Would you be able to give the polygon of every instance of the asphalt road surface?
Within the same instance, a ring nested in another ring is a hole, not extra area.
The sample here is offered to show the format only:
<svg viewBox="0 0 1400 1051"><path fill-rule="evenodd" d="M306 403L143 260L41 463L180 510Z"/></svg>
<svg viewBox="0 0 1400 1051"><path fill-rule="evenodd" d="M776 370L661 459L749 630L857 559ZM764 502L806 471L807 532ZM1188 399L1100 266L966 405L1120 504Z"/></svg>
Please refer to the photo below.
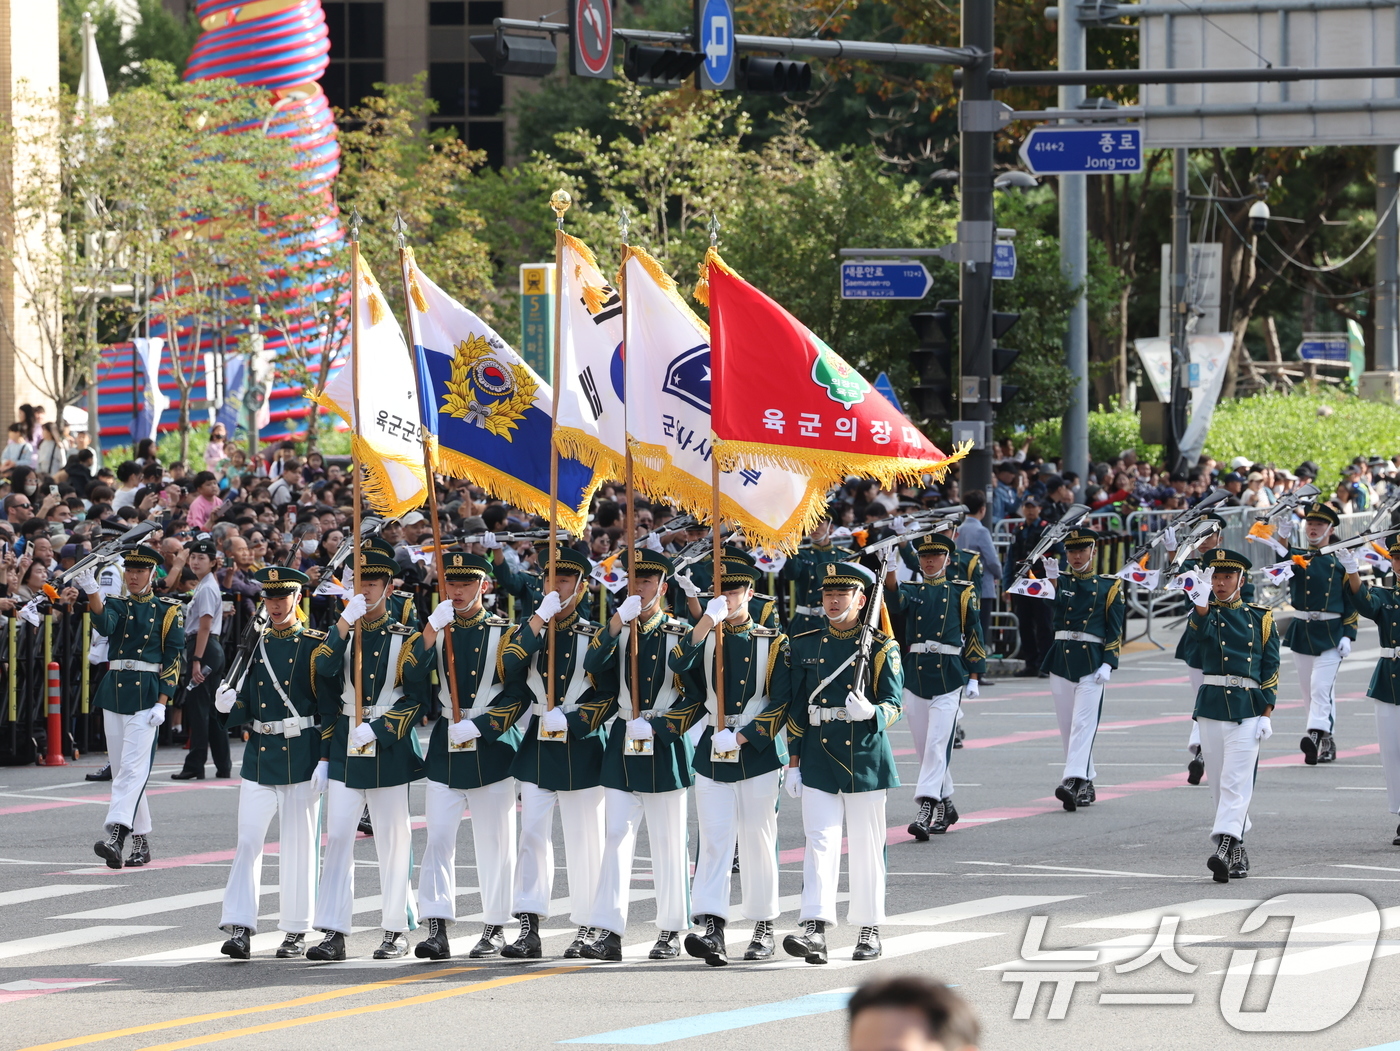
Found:
<svg viewBox="0 0 1400 1051"><path fill-rule="evenodd" d="M1215 885L1205 866L1213 807L1210 787L1185 784L1190 701L1185 669L1165 653L1134 643L1107 691L1097 743L1098 803L1071 815L1050 795L1060 776L1061 748L1045 679L1003 679L963 707L967 741L952 762L961 822L946 836L915 844L903 830L915 812L909 787L891 792L885 959L864 965L849 960L856 931L844 924L830 934L833 961L823 968L792 959L711 969L696 960L646 962L655 933L646 838L640 840L624 963L603 965L559 960L570 934L561 862L543 961L374 961L379 890L371 840L359 843L352 959L338 965L274 960L277 857L267 855L262 928L250 963L220 957L219 905L234 845L237 781L175 782L180 753L162 749L151 784L154 865L114 871L94 862L108 786L83 781L101 755L59 769L0 767L0 1048L98 1047L106 1049L376 1047L542 1048L557 1044L784 1049L843 1048L846 993L874 974L912 972L939 977L972 1001L983 1022L983 1048L1089 1051L1218 1046L1348 1051L1400 1045L1400 937L1400 850L1386 802L1370 700L1364 697L1379 643L1368 625L1338 680L1338 762L1306 768L1297 747L1305 716L1287 650L1274 735L1261 754L1248 845L1254 870L1246 881ZM782 932L796 925L803 845L799 808L784 796L780 816ZM464 823L459 842L460 916L479 910L470 834ZM911 785L917 769L906 728L893 730L901 772ZM422 851L423 782L412 790L416 854ZM464 954L480 931L475 920L454 927L454 947ZM749 930L736 922L729 945L741 955Z"/></svg>

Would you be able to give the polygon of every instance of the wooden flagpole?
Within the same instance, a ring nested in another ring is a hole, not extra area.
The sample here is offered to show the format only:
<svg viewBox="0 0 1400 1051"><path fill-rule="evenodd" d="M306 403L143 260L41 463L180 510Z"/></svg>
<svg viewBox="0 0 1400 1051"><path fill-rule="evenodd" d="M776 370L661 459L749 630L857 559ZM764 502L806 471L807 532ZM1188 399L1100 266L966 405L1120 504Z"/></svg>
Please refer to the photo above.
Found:
<svg viewBox="0 0 1400 1051"><path fill-rule="evenodd" d="M555 260L555 279L557 283L555 301L555 322L551 380L552 400L549 491L549 533L546 593L554 591L556 583L556 562L558 550L558 504L559 454L555 438L560 407L560 393L562 349L561 340L563 269L563 227L564 215L573 202L567 191L560 189L551 194L550 205L556 217ZM556 635L552 624L546 624L547 656L547 711L555 708L556 692Z"/></svg>
<svg viewBox="0 0 1400 1051"><path fill-rule="evenodd" d="M722 538L720 472L718 460L713 447L715 438L712 421L711 435L712 527L712 552L713 598L722 596ZM716 635L714 685L717 702L718 725L716 731L726 728L725 697L725 686L723 668L723 619L715 625ZM717 248L720 226L717 217L712 213L708 228L710 248ZM711 389L712 393L718 376L715 368L716 361L712 342L711 349ZM766 674L761 670L755 669L757 674Z"/></svg>
<svg viewBox="0 0 1400 1051"><path fill-rule="evenodd" d="M362 490L361 467L355 441L361 431L359 396L361 263L358 238L361 218L356 209L351 216L350 242L352 270L351 325L351 367L353 427L352 434L352 482L353 580L356 593L360 593L363 586L362 564L361 509ZM362 616L353 626L354 727L359 726L363 720L363 700L361 628ZM347 752L353 753L353 747Z"/></svg>
<svg viewBox="0 0 1400 1051"><path fill-rule="evenodd" d="M628 595L637 595L637 551L635 523L634 467L630 440L629 413L631 397L626 384L626 363L628 328L628 312L626 292L625 256L629 231L629 219L624 209L619 221L624 262L618 273L618 292L622 302L624 373L624 388L623 411L624 417L625 523L628 557ZM641 718L641 704L639 674L639 632L642 619L639 613L636 624L629 633L628 660L628 672L630 676L632 709L631 718L635 720ZM631 742L641 746L649 746L650 742L639 742Z"/></svg>

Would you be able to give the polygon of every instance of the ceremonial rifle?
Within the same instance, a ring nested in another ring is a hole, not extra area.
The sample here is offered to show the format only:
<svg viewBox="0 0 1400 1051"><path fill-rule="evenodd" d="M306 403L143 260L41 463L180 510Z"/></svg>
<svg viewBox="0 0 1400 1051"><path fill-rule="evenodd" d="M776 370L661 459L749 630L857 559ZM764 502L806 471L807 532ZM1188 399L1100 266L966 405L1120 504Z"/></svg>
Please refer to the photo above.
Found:
<svg viewBox="0 0 1400 1051"><path fill-rule="evenodd" d="M1272 525L1294 510L1304 501L1311 501L1321 493L1316 485L1309 483L1281 497L1277 503L1261 516L1259 520Z"/></svg>
<svg viewBox="0 0 1400 1051"><path fill-rule="evenodd" d="M897 543L916 535L921 536L933 533L933 528L917 534L907 534L882 540L862 554L869 554L876 550L883 550L882 563L868 603L858 642L853 679L857 690L863 689L873 647L874 635L882 611L886 577L891 570L897 551ZM872 678L867 699L876 692L876 684Z"/></svg>
<svg viewBox="0 0 1400 1051"><path fill-rule="evenodd" d="M1186 559L1190 557L1203 541L1219 529L1218 523L1207 520L1198 523L1176 552L1172 565L1173 569L1178 568Z"/></svg>
<svg viewBox="0 0 1400 1051"><path fill-rule="evenodd" d="M1369 533L1384 529L1394 532L1393 518L1396 511L1400 509L1400 486L1392 486L1392 493L1377 508L1365 531Z"/></svg>
<svg viewBox="0 0 1400 1051"><path fill-rule="evenodd" d="M253 652L261 636L272 621L264 603L260 601L253 616L245 627L236 653L224 675L220 688L227 687L239 692L251 665ZM284 568L290 567L297 557L299 550L298 537L304 534L310 527L305 524L294 529L290 549L280 565Z"/></svg>
<svg viewBox="0 0 1400 1051"><path fill-rule="evenodd" d="M85 570L91 570L94 576L102 569L118 560L127 552L133 549L161 524L156 521L147 521L134 526L119 535L109 539L76 562L70 568L59 573L51 583L55 590L61 590L70 585L75 578Z"/></svg>
<svg viewBox="0 0 1400 1051"><path fill-rule="evenodd" d="M1081 521L1091 513L1091 507L1081 504L1073 504L1065 512L1059 521L1047 528L1030 554L1018 565L1013 585L1023 579L1032 571L1034 564L1056 545Z"/></svg>
<svg viewBox="0 0 1400 1051"><path fill-rule="evenodd" d="M329 594L331 586L335 583L335 575L353 555L359 544L342 542L341 546L323 569L321 579L313 595L321 596ZM380 533L387 523L385 519L366 515L361 521L360 534L360 545L365 540Z"/></svg>
<svg viewBox="0 0 1400 1051"><path fill-rule="evenodd" d="M1142 562L1163 539L1167 528L1175 528L1179 536L1183 530L1194 529L1204 516L1230 496L1229 491L1222 488L1215 488L1203 496L1196 505L1175 518L1129 555L1127 561L1132 562Z"/></svg>
<svg viewBox="0 0 1400 1051"><path fill-rule="evenodd" d="M1349 539L1332 543L1319 549L1319 554L1331 554L1337 551L1363 546L1372 541L1384 540L1393 534L1393 528L1386 528L1360 534Z"/></svg>

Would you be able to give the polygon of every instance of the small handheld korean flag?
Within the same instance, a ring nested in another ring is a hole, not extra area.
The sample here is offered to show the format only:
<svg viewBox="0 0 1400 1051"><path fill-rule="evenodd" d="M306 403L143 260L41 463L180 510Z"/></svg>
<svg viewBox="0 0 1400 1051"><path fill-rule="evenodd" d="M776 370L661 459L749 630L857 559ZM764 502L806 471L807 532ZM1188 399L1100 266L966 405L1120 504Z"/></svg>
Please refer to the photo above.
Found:
<svg viewBox="0 0 1400 1051"><path fill-rule="evenodd" d="M1054 599L1056 594L1054 585L1050 580L1030 577L1025 577L1015 582L1007 591L1011 594L1016 594L1045 599Z"/></svg>
<svg viewBox="0 0 1400 1051"><path fill-rule="evenodd" d="M763 548L758 548L753 551L757 569L763 574L776 573L780 572L786 563L787 557L784 553L776 551L769 551Z"/></svg>
<svg viewBox="0 0 1400 1051"><path fill-rule="evenodd" d="M625 569L621 566L620 552L598 562L590 573L590 577L613 593L617 593L628 586L628 577Z"/></svg>
<svg viewBox="0 0 1400 1051"><path fill-rule="evenodd" d="M1156 590L1159 584L1160 576L1160 570L1147 570L1139 562L1130 562L1114 575L1119 578L1150 590Z"/></svg>
<svg viewBox="0 0 1400 1051"><path fill-rule="evenodd" d="M1294 573L1295 565L1291 558L1286 560L1264 567L1263 572L1266 579L1272 584L1282 584L1290 581Z"/></svg>
<svg viewBox="0 0 1400 1051"><path fill-rule="evenodd" d="M1165 586L1166 591L1175 590L1192 591L1197 585L1199 578L1197 571L1189 570L1170 579Z"/></svg>
<svg viewBox="0 0 1400 1051"><path fill-rule="evenodd" d="M1386 549L1373 541L1361 548L1358 552L1359 561L1364 564L1383 572L1388 572L1391 567L1390 556Z"/></svg>

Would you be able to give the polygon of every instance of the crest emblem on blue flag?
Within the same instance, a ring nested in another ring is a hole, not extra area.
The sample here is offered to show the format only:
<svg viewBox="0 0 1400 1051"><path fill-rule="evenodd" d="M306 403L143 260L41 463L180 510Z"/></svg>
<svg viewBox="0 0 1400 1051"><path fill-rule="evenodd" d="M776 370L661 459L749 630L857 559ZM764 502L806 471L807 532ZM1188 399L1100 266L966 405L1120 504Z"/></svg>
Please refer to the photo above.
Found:
<svg viewBox="0 0 1400 1051"><path fill-rule="evenodd" d="M669 363L663 387L663 391L706 413L710 411L711 384L710 351L709 344L702 344L680 354Z"/></svg>

